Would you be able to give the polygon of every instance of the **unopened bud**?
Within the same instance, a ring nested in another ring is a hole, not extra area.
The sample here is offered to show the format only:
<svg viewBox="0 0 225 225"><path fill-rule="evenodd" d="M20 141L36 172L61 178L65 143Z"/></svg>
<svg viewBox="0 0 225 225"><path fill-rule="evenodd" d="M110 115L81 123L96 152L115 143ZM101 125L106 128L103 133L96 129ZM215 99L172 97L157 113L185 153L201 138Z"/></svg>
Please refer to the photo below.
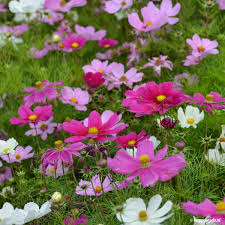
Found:
<svg viewBox="0 0 225 225"><path fill-rule="evenodd" d="M61 202L62 198L62 196L60 192L54 192L51 198L54 203L57 203Z"/></svg>

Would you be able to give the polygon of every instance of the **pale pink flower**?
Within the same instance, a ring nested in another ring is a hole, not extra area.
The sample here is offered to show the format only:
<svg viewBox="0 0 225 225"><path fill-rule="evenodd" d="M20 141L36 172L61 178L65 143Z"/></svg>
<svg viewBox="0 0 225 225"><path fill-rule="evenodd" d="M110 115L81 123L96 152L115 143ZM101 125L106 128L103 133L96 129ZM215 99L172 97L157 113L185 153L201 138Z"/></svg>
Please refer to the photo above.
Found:
<svg viewBox="0 0 225 225"><path fill-rule="evenodd" d="M45 11L42 13L40 13L38 18L36 19L39 21L50 24L50 25L54 25L54 24L59 22L63 20L64 16L62 13L59 13L52 11L47 12Z"/></svg>
<svg viewBox="0 0 225 225"><path fill-rule="evenodd" d="M75 88L73 89L70 87L69 87L66 86L61 89L61 95L60 99L63 103L72 105L74 106L76 110L85 111L88 109L86 108L88 107L84 106L90 102L90 98L88 93L87 91L83 91L79 88Z"/></svg>
<svg viewBox="0 0 225 225"><path fill-rule="evenodd" d="M143 66L143 70L144 69L148 67L154 67L154 71L160 76L161 72L161 68L167 68L172 71L173 69L173 63L171 61L167 60L167 57L169 56L164 56L160 55L160 57L153 57L151 60L149 57L149 63L148 63Z"/></svg>
<svg viewBox="0 0 225 225"><path fill-rule="evenodd" d="M224 10L225 10L225 0L216 0L219 5L219 9Z"/></svg>
<svg viewBox="0 0 225 225"><path fill-rule="evenodd" d="M105 6L104 10L109 13L112 14L120 10L124 10L132 6L133 2L133 0L111 0L109 1L105 1Z"/></svg>
<svg viewBox="0 0 225 225"><path fill-rule="evenodd" d="M184 62L184 66L188 66L195 65L199 64L200 60L200 57L192 55L188 55L190 56L187 56L185 61Z"/></svg>
<svg viewBox="0 0 225 225"><path fill-rule="evenodd" d="M27 136L31 136L29 135L35 136L40 135L42 140L44 141L47 140L47 136L48 134L52 134L53 133L55 128L57 127L57 123L52 123L53 118L52 116L49 120L45 121L39 121L36 126L32 123L29 124L29 125L31 129L31 130L25 132L26 137Z"/></svg>
<svg viewBox="0 0 225 225"><path fill-rule="evenodd" d="M0 162L0 170L1 168L0 177L0 184L4 184L5 180L10 180L12 177L12 173L10 167L4 166L3 165L1 161Z"/></svg>
<svg viewBox="0 0 225 225"><path fill-rule="evenodd" d="M8 12L8 9L4 8L6 6L7 2L1 2L0 5L0 13L3 12Z"/></svg>

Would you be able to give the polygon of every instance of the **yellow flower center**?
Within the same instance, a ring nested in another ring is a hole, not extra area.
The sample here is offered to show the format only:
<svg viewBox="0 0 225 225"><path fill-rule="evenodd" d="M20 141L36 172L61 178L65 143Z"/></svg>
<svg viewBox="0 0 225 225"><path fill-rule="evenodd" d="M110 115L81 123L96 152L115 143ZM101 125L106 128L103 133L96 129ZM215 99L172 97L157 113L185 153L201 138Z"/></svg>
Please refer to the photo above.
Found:
<svg viewBox="0 0 225 225"><path fill-rule="evenodd" d="M61 42L58 46L60 48L64 48L64 46Z"/></svg>
<svg viewBox="0 0 225 225"><path fill-rule="evenodd" d="M141 96L139 96L140 99L145 99Z"/></svg>
<svg viewBox="0 0 225 225"><path fill-rule="evenodd" d="M38 88L40 91L43 87L43 83L41 81L37 81L35 84L36 88Z"/></svg>
<svg viewBox="0 0 225 225"><path fill-rule="evenodd" d="M71 97L70 102L74 103L78 103L78 102L76 98L72 98Z"/></svg>
<svg viewBox="0 0 225 225"><path fill-rule="evenodd" d="M72 47L76 48L79 47L79 43L75 42L73 44L72 42Z"/></svg>
<svg viewBox="0 0 225 225"><path fill-rule="evenodd" d="M37 115L33 114L34 115L30 115L29 118L28 116L29 120L33 121L37 119Z"/></svg>
<svg viewBox="0 0 225 225"><path fill-rule="evenodd" d="M11 32L7 32L6 35L7 38L11 37Z"/></svg>
<svg viewBox="0 0 225 225"><path fill-rule="evenodd" d="M139 215L139 221L144 221L148 220L147 212L145 210L141 210L143 211L140 211L138 215Z"/></svg>
<svg viewBox="0 0 225 225"><path fill-rule="evenodd" d="M195 121L196 120L192 118L188 118L187 121L188 124L193 124Z"/></svg>
<svg viewBox="0 0 225 225"><path fill-rule="evenodd" d="M56 171L55 167L54 169L53 167L50 171L51 173L55 173Z"/></svg>
<svg viewBox="0 0 225 225"><path fill-rule="evenodd" d="M157 100L158 102L162 102L166 97L165 95L159 95L158 97L157 95Z"/></svg>
<svg viewBox="0 0 225 225"><path fill-rule="evenodd" d="M105 44L104 46L105 48L109 48L111 46L109 44Z"/></svg>
<svg viewBox="0 0 225 225"><path fill-rule="evenodd" d="M202 45L198 47L198 51L201 52L203 52L205 50L204 45L203 47Z"/></svg>
<svg viewBox="0 0 225 225"><path fill-rule="evenodd" d="M60 5L61 7L65 7L67 3L65 2L67 1L63 0L60 2Z"/></svg>
<svg viewBox="0 0 225 225"><path fill-rule="evenodd" d="M104 71L105 70L99 69L98 72L103 73Z"/></svg>
<svg viewBox="0 0 225 225"><path fill-rule="evenodd" d="M60 140L56 141L55 140L55 145L56 149L60 151L64 149L64 145L62 141Z"/></svg>
<svg viewBox="0 0 225 225"><path fill-rule="evenodd" d="M99 133L98 132L98 131L97 127L90 127L88 131L88 132L90 135L95 134Z"/></svg>
<svg viewBox="0 0 225 225"><path fill-rule="evenodd" d="M96 186L95 189L96 193L100 193L102 189L101 186Z"/></svg>
<svg viewBox="0 0 225 225"><path fill-rule="evenodd" d="M212 103L213 101L213 95L209 94L207 95L206 96L206 100L208 103Z"/></svg>
<svg viewBox="0 0 225 225"><path fill-rule="evenodd" d="M217 140L220 142L225 142L225 137L221 137Z"/></svg>
<svg viewBox="0 0 225 225"><path fill-rule="evenodd" d="M219 214L225 214L225 202L221 201L217 203L216 206L216 212Z"/></svg>
<svg viewBox="0 0 225 225"><path fill-rule="evenodd" d="M47 125L43 123L40 125L41 129L42 131L43 129L43 131L47 129Z"/></svg>
<svg viewBox="0 0 225 225"><path fill-rule="evenodd" d="M152 22L151 21L147 21L145 27L146 25L146 28L152 24Z"/></svg>
<svg viewBox="0 0 225 225"><path fill-rule="evenodd" d="M128 140L128 145L135 145L136 143L136 141L134 140L130 140L129 142Z"/></svg>
<svg viewBox="0 0 225 225"><path fill-rule="evenodd" d="M127 81L127 79L125 75L122 75L120 79L121 82L123 82Z"/></svg>
<svg viewBox="0 0 225 225"><path fill-rule="evenodd" d="M0 223L2 221L1 217L0 219Z"/></svg>
<svg viewBox="0 0 225 225"><path fill-rule="evenodd" d="M71 118L67 116L64 121L65 122L71 122Z"/></svg>
<svg viewBox="0 0 225 225"><path fill-rule="evenodd" d="M161 60L159 59L156 60L156 65L158 66L162 64Z"/></svg>
<svg viewBox="0 0 225 225"><path fill-rule="evenodd" d="M3 150L3 152L8 153L10 150L10 148L7 148Z"/></svg>
<svg viewBox="0 0 225 225"><path fill-rule="evenodd" d="M121 4L123 6L125 6L127 4L126 1L122 1Z"/></svg>
<svg viewBox="0 0 225 225"><path fill-rule="evenodd" d="M143 155L139 157L141 168L149 168L150 166L150 160L148 155Z"/></svg>
<svg viewBox="0 0 225 225"><path fill-rule="evenodd" d="M17 160L20 160L21 158L20 154L16 154L15 157Z"/></svg>

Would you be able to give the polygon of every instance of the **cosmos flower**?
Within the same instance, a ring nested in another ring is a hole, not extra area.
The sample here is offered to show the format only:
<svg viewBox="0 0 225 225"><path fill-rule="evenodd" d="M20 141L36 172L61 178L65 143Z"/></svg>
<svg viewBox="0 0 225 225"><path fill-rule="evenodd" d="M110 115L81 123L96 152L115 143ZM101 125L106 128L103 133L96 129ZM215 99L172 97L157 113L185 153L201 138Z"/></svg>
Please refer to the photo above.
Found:
<svg viewBox="0 0 225 225"><path fill-rule="evenodd" d="M35 87L32 87L26 88L22 91L30 94L24 97L23 101L25 106L31 107L34 104L42 104L40 103L46 104L47 102L47 100L52 101L53 101L60 96L57 91L59 88L54 87L63 85L64 82L62 81L58 81L51 83L47 80L42 80L44 81L38 81L35 83Z"/></svg>
<svg viewBox="0 0 225 225"><path fill-rule="evenodd" d="M211 163L212 164L220 165L221 166L225 166L225 153L220 153L219 148L218 150L219 145L218 147L217 145L215 149L209 149L207 154L205 155L205 159Z"/></svg>
<svg viewBox="0 0 225 225"><path fill-rule="evenodd" d="M8 141L0 140L0 155L10 154L14 154L15 153L15 149L18 144L18 142L13 138L9 138L11 139L6 140Z"/></svg>
<svg viewBox="0 0 225 225"><path fill-rule="evenodd" d="M121 9L122 10L124 10L132 6L133 2L133 0L111 0L109 1L105 1L105 6L104 10L109 13L112 14L113 14Z"/></svg>
<svg viewBox="0 0 225 225"><path fill-rule="evenodd" d="M84 45L87 40L84 37L80 36L76 36L72 35L62 41L62 43L66 48L77 49L81 49Z"/></svg>
<svg viewBox="0 0 225 225"><path fill-rule="evenodd" d="M47 23L53 26L54 25L57 23L58 23L63 20L64 16L62 13L58 13L53 11L47 10L42 10L44 11L40 11L38 16L37 20L42 22Z"/></svg>
<svg viewBox="0 0 225 225"><path fill-rule="evenodd" d="M87 91L83 91L79 88L75 88L73 89L70 87L69 87L66 86L61 89L61 95L60 100L65 104L69 104L73 106L74 106L75 109L81 111L85 111L88 109L86 108L88 107L84 106L90 102L90 98L88 93Z"/></svg>
<svg viewBox="0 0 225 225"><path fill-rule="evenodd" d="M112 137L112 135L116 134L123 130L126 127L130 125L126 124L120 124L119 121L122 118L116 113L110 114L105 123L97 111L92 111L89 116L88 119L88 124L84 124L84 125L80 122L76 120L71 120L71 122L64 122L63 125L63 129L68 132L74 135L66 139L65 142L73 142L73 143L82 141L88 138L90 138L95 139L99 141L114 140L116 139L116 137Z"/></svg>
<svg viewBox="0 0 225 225"><path fill-rule="evenodd" d="M225 213L224 215L225 209L225 197L223 201L220 201L215 204L213 203L208 199L205 199L204 201L199 204L193 203L195 202L190 201L183 203L182 204L183 210L189 214L193 215L204 216L208 216L209 219L213 219L221 221L218 224L222 225L225 224Z"/></svg>
<svg viewBox="0 0 225 225"><path fill-rule="evenodd" d="M71 218L73 217L68 217L64 218L63 222L64 224L65 225L80 225L78 224L88 225L87 222L88 218L84 216L82 216L76 219Z"/></svg>
<svg viewBox="0 0 225 225"><path fill-rule="evenodd" d="M107 48L111 48L119 43L117 42L119 41L107 38L105 38L103 39L98 41L98 45L103 47L104 48L109 49Z"/></svg>
<svg viewBox="0 0 225 225"><path fill-rule="evenodd" d="M171 156L168 158L163 160L167 152L167 146L160 150L154 155L154 150L153 143L148 140L144 140L138 144L136 156L137 157L133 157L123 149L117 152L113 159L108 157L107 159L108 163L108 167L116 173L123 174L130 174L128 178L124 180L122 184L118 187L121 189L125 187L134 179L140 175L142 186L147 187L149 186L154 187L157 181L167 181L171 179L178 174L180 170L182 170L186 167L186 163L184 159L184 154L178 154Z"/></svg>
<svg viewBox="0 0 225 225"><path fill-rule="evenodd" d="M225 10L225 0L216 0L219 6L219 9L224 10Z"/></svg>
<svg viewBox="0 0 225 225"><path fill-rule="evenodd" d="M195 107L189 105L189 106L186 107L185 114L181 106L178 110L178 115L179 125L183 128L189 128L191 126L195 128L196 128L198 123L202 120L204 119L204 114L203 110L200 114L199 108Z"/></svg>
<svg viewBox="0 0 225 225"><path fill-rule="evenodd" d="M1 13L6 12L8 12L8 9L4 8L6 6L7 2L1 2L0 5L0 11Z"/></svg>
<svg viewBox="0 0 225 225"><path fill-rule="evenodd" d="M77 195L92 196L99 196L106 192L112 191L118 187L119 183L117 182L112 183L112 179L111 175L107 175L103 182L101 175L94 175L96 176L92 177L91 182L81 180L76 188L76 193Z"/></svg>
<svg viewBox="0 0 225 225"><path fill-rule="evenodd" d="M173 129L175 126L177 122L178 121L172 118L167 116L167 117L164 118L160 120L160 125L166 129L167 130Z"/></svg>
<svg viewBox="0 0 225 225"><path fill-rule="evenodd" d="M1 161L0 162L0 183L1 185L4 184L5 180L10 180L12 177L12 173L10 167L4 166L3 165Z"/></svg>
<svg viewBox="0 0 225 225"><path fill-rule="evenodd" d="M201 60L200 57L194 55L191 55L187 56L185 61L184 62L184 66L188 66L195 65L199 64L200 60Z"/></svg>
<svg viewBox="0 0 225 225"><path fill-rule="evenodd" d="M131 198L127 199L123 206L123 210L122 213L117 213L117 219L125 224L130 225L134 224L137 225L158 225L169 218L173 215L173 213L166 215L172 209L172 205L173 205L171 201L167 201L160 209L159 207L162 201L162 197L159 194L155 195L149 200L148 207L146 207L145 202L140 198Z"/></svg>
<svg viewBox="0 0 225 225"><path fill-rule="evenodd" d="M18 112L18 113L21 118L13 117L9 120L12 123L10 124L16 125L20 124L25 125L29 123L32 123L36 125L39 121L46 121L51 117L53 116L52 107L52 105L46 106L40 107L42 106L37 106L33 111L28 107L23 105L19 107Z"/></svg>
<svg viewBox="0 0 225 225"><path fill-rule="evenodd" d="M105 81L101 72L91 73L93 72L87 72L84 76L83 74L83 79L88 86L92 88L96 88L103 84Z"/></svg>

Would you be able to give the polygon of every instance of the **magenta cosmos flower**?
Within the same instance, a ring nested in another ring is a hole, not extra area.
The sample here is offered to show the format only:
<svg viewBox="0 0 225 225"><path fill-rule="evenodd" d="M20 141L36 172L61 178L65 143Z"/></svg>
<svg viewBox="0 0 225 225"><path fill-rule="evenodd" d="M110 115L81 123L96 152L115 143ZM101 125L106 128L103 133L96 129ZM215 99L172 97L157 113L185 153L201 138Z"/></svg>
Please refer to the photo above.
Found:
<svg viewBox="0 0 225 225"><path fill-rule="evenodd" d="M7 2L1 2L0 5L0 12L8 12L8 9L4 8L6 6Z"/></svg>
<svg viewBox="0 0 225 225"><path fill-rule="evenodd" d="M120 88L121 85L124 84L130 88L132 88L133 83L141 81L144 74L142 72L138 73L136 68L133 68L129 69L126 73L125 70L124 65L120 63L116 63L114 62L110 64L108 68L110 72L110 73L106 78L108 85L108 90L110 90L114 88L114 87L119 88Z"/></svg>
<svg viewBox="0 0 225 225"><path fill-rule="evenodd" d="M193 55L196 57L200 57L201 59L205 57L210 54L217 54L220 52L216 49L214 49L218 46L218 42L216 41L212 41L208 39L205 38L201 39L200 38L198 34L194 34L193 38L191 39L187 39L186 41L192 48L193 49L192 54Z"/></svg>
<svg viewBox="0 0 225 225"><path fill-rule="evenodd" d="M46 121L51 117L53 116L52 107L52 105L41 107L42 106L37 106L33 111L28 107L23 105L19 107L18 112L18 113L21 118L13 117L10 120L11 124L17 125L20 124L24 125L30 123L32 123L36 125L39 121Z"/></svg>
<svg viewBox="0 0 225 225"><path fill-rule="evenodd" d="M225 98L222 98L222 95L219 94L215 92L210 92L210 93L206 95L206 97L199 93L195 93L193 97L189 96L188 97L189 100L186 101L186 103L191 104L199 104L201 109L202 108L205 107L205 110L210 114L212 114L212 108L217 109L225 109Z"/></svg>
<svg viewBox="0 0 225 225"><path fill-rule="evenodd" d="M133 5L133 0L112 0L110 1L105 1L105 6L104 10L109 13L112 14L120 10L124 10L128 8Z"/></svg>
<svg viewBox="0 0 225 225"><path fill-rule="evenodd" d="M135 113L137 117L158 112L162 114L168 111L168 108L176 106L185 102L186 98L183 92L178 91L177 89L173 88L173 83L171 82L166 82L158 84L154 82L149 82L145 84L144 84L136 90L128 91L124 92L127 98L123 100L122 105L125 107L129 107L129 111Z"/></svg>
<svg viewBox="0 0 225 225"><path fill-rule="evenodd" d="M78 151L86 147L87 146L82 143L77 143L70 145L64 146L63 142L61 141L56 141L55 144L56 147L48 150L42 155L41 160L43 168L44 168L49 164L53 164L56 169L59 160L60 160L67 165L70 166L73 164L73 155L79 156L80 155Z"/></svg>
<svg viewBox="0 0 225 225"><path fill-rule="evenodd" d="M154 4L155 3L150 2L148 5L148 7L145 7L141 9L141 13L143 18L143 23L140 19L138 13L134 12L135 13L128 14L128 21L130 25L139 31L149 32L150 31L159 29L162 26L167 23L167 18L166 13L159 10L158 9Z"/></svg>
<svg viewBox="0 0 225 225"><path fill-rule="evenodd" d="M184 158L184 154L177 154L163 160L167 152L167 146L166 146L155 154L154 155L154 150L153 143L148 140L144 140L138 144L137 150L136 157L132 157L128 152L123 149L118 151L114 157L114 159L110 158L107 159L108 163L108 167L116 173L123 174L130 174L130 176L120 185L119 189L126 187L132 180L139 176L140 176L141 182L143 187L151 186L151 187L155 186L157 181L167 181L177 175L180 171L186 167L186 163Z"/></svg>
<svg viewBox="0 0 225 225"><path fill-rule="evenodd" d="M52 123L53 117L52 117L45 121L40 121L35 125L32 123L29 124L31 130L25 132L25 135L28 136L32 135L33 136L41 135L41 139L44 141L48 139L47 138L48 134L52 134L53 133L55 128L58 126L57 123Z"/></svg>
<svg viewBox="0 0 225 225"><path fill-rule="evenodd" d="M106 177L104 181L102 181L102 177L99 176L101 175L96 175L92 178L91 182L81 180L76 188L76 193L77 195L90 196L99 196L106 192L113 191L115 188L116 190L119 185L119 183L117 182L112 182L112 178L110 174Z"/></svg>
<svg viewBox="0 0 225 225"><path fill-rule="evenodd" d="M178 22L179 20L179 18L175 18L174 16L176 16L179 12L181 7L180 3L176 3L176 4L173 8L172 1L173 0L162 0L160 7L160 10L161 12L166 14L167 18L167 22L172 25ZM153 7L154 3L153 5L150 1L148 5L148 6ZM157 12L157 9L154 5L154 7Z"/></svg>
<svg viewBox="0 0 225 225"><path fill-rule="evenodd" d="M103 120L97 111L92 111L89 116L88 119L88 124L85 123L84 125L80 122L76 120L71 120L71 122L64 122L63 125L63 129L68 132L77 136L72 136L66 139L65 142L77 142L85 140L87 138L91 138L95 139L99 141L114 140L117 138L115 137L110 137L108 136L114 135L118 133L128 126L130 125L126 124L120 124L118 123L121 118L117 113L114 113L108 117L106 121L103 121Z"/></svg>
<svg viewBox="0 0 225 225"><path fill-rule="evenodd" d="M225 0L216 0L219 5L219 9L224 10L225 10Z"/></svg>
<svg viewBox="0 0 225 225"><path fill-rule="evenodd" d="M72 0L68 1L64 0L46 0L44 4L44 9L46 9L55 11L68 12L71 8L75 7L79 7L83 6L87 4L87 0Z"/></svg>
<svg viewBox="0 0 225 225"><path fill-rule="evenodd" d="M77 110L82 111L86 111L88 107L84 106L90 102L90 98L88 93L87 91L83 91L79 88L75 88L73 89L70 87L66 87L68 86L61 88L61 95L60 99L63 103L72 105Z"/></svg>
<svg viewBox="0 0 225 225"><path fill-rule="evenodd" d="M57 97L59 97L59 95L57 91L58 88L55 88L55 86L58 86L63 85L64 82L63 81L59 81L51 83L47 80L42 80L44 81L37 81L35 84L36 87L25 88L23 91L23 92L32 93L24 97L23 101L25 106L27 106L29 107L36 103L36 104L40 104L41 103L46 104L47 102L46 100L52 101L56 100Z"/></svg>
<svg viewBox="0 0 225 225"><path fill-rule="evenodd" d="M34 153L31 153L32 149L32 147L31 146L27 146L25 149L21 146L18 146L16 149L14 154L2 155L1 158L7 162L10 163L19 162L20 164L22 160L28 159L33 157Z"/></svg>
<svg viewBox="0 0 225 225"><path fill-rule="evenodd" d="M116 40L111 39L107 38L106 38L102 40L100 40L98 41L98 45L104 47L102 48L107 48L107 49L112 47L118 44L118 41Z"/></svg>
<svg viewBox="0 0 225 225"><path fill-rule="evenodd" d="M139 134L137 134L134 132L132 132L124 136L118 136L116 139L117 143L121 145L120 146L116 146L116 148L122 148L133 147L137 147L138 143L139 143L144 140L147 139L149 139L151 135L144 136L146 135L146 133L143 129Z"/></svg>
<svg viewBox="0 0 225 225"><path fill-rule="evenodd" d="M75 31L78 36L82 36L83 37L87 40L89 41L100 40L106 35L106 30L100 30L95 32L95 28L92 26L86 26L88 27L79 26L77 23L75 26Z"/></svg>
<svg viewBox="0 0 225 225"><path fill-rule="evenodd" d="M84 45L87 40L84 37L80 36L76 36L72 35L62 41L63 46L67 47L65 48L77 49L81 49Z"/></svg>
<svg viewBox="0 0 225 225"><path fill-rule="evenodd" d="M160 76L161 72L161 68L167 68L172 71L173 69L173 63L171 61L167 60L168 56L164 56L160 55L160 57L153 57L153 59L148 58L149 62L150 63L145 64L143 67L143 69L149 67L153 67L155 72Z"/></svg>
<svg viewBox="0 0 225 225"><path fill-rule="evenodd" d="M188 213L192 215L196 215L208 217L209 215L209 219L213 219L217 220L216 224L224 225L225 223L225 197L224 200L219 202L215 204L210 201L209 199L205 199L202 203L198 204L197 204L193 202L189 201L185 203L182 203L183 210Z"/></svg>
<svg viewBox="0 0 225 225"><path fill-rule="evenodd" d="M87 72L84 76L83 74L83 79L88 86L92 88L96 88L103 84L105 81L101 72L93 73L91 72Z"/></svg>

